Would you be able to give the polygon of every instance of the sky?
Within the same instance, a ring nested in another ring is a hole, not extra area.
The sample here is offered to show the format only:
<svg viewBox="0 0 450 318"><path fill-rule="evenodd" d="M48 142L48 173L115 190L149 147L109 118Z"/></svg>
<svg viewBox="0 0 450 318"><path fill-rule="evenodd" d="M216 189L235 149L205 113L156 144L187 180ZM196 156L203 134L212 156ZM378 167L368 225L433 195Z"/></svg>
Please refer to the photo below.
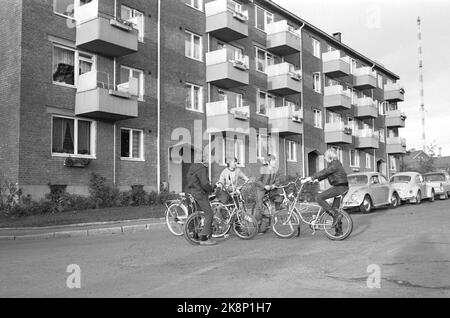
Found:
<svg viewBox="0 0 450 318"><path fill-rule="evenodd" d="M400 135L407 140L407 149L422 149L422 131L420 107L420 95L418 55L417 16L421 16L424 75L424 90L426 114L426 122L425 126L427 145L434 144L442 149L442 156L450 156L450 0L304 0L273 0L278 4L310 23L330 34L337 32L342 32L342 42L375 61L379 62L401 77L400 82L405 88L405 101L399 104L399 108L407 114L406 128L400 129Z"/></svg>

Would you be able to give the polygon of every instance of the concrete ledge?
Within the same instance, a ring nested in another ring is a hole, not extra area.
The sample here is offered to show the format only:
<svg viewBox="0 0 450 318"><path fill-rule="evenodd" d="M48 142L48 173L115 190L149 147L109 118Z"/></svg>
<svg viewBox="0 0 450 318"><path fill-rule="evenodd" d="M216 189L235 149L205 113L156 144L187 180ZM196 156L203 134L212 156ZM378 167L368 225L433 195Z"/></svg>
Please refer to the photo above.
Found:
<svg viewBox="0 0 450 318"><path fill-rule="evenodd" d="M122 232L123 234L141 232L149 230L147 224L140 224L142 225L137 225L123 226L122 228Z"/></svg>
<svg viewBox="0 0 450 318"><path fill-rule="evenodd" d="M55 232L54 235L55 238L64 238L75 237L79 237L88 236L88 231L86 230L79 230L77 231L67 231Z"/></svg>
<svg viewBox="0 0 450 318"><path fill-rule="evenodd" d="M41 234L26 235L20 236L15 236L15 240L25 240L42 239L47 239L54 238L54 233L45 233Z"/></svg>
<svg viewBox="0 0 450 318"><path fill-rule="evenodd" d="M87 230L87 234L88 236L101 235L105 235L110 234L108 235L122 234L122 227L115 227L111 228L105 228L93 229Z"/></svg>
<svg viewBox="0 0 450 318"><path fill-rule="evenodd" d="M0 236L0 241L6 241L15 240L15 237L13 236Z"/></svg>

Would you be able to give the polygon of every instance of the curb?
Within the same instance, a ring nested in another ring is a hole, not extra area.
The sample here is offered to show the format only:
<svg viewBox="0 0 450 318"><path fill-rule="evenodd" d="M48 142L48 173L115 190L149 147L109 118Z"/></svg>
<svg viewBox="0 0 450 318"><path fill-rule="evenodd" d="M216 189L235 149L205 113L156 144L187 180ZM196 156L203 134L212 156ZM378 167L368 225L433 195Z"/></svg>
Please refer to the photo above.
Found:
<svg viewBox="0 0 450 318"><path fill-rule="evenodd" d="M110 235L118 235L131 234L141 232L149 231L153 227L158 226L165 225L165 223L159 222L152 222L152 223L132 225L128 225L105 228L99 228L80 230L76 230L70 231L70 230L26 235L20 235L0 236L0 241L30 240L36 240L43 239L41 240L56 238L85 237L93 236Z"/></svg>

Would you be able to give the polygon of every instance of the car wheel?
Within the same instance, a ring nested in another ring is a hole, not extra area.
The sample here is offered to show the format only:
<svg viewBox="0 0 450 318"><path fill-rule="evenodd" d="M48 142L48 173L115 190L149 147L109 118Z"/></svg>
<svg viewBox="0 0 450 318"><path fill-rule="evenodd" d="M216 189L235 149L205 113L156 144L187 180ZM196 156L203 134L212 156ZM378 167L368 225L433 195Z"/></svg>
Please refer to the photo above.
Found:
<svg viewBox="0 0 450 318"><path fill-rule="evenodd" d="M391 203L390 207L393 209L397 208L401 203L401 201L398 195L399 194L394 193L391 198Z"/></svg>
<svg viewBox="0 0 450 318"><path fill-rule="evenodd" d="M416 201L415 204L417 204L417 205L421 203L422 197L420 189L417 193L416 197Z"/></svg>
<svg viewBox="0 0 450 318"><path fill-rule="evenodd" d="M369 195L366 195L361 205L360 206L360 211L363 213L370 213L372 211L372 207L373 208L371 199Z"/></svg>

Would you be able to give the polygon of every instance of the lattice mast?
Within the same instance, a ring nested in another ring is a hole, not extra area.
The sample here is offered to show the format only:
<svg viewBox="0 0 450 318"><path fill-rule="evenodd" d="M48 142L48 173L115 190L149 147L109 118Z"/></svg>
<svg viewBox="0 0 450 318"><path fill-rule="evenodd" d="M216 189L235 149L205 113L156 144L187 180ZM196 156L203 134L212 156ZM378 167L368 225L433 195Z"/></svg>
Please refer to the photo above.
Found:
<svg viewBox="0 0 450 318"><path fill-rule="evenodd" d="M423 58L422 39L421 26L421 22L420 15L417 20L418 34L418 41L419 63L419 71L420 93L420 109L421 115L422 137L422 145L423 151L426 151L426 140L425 117L425 109L424 92L423 63Z"/></svg>

